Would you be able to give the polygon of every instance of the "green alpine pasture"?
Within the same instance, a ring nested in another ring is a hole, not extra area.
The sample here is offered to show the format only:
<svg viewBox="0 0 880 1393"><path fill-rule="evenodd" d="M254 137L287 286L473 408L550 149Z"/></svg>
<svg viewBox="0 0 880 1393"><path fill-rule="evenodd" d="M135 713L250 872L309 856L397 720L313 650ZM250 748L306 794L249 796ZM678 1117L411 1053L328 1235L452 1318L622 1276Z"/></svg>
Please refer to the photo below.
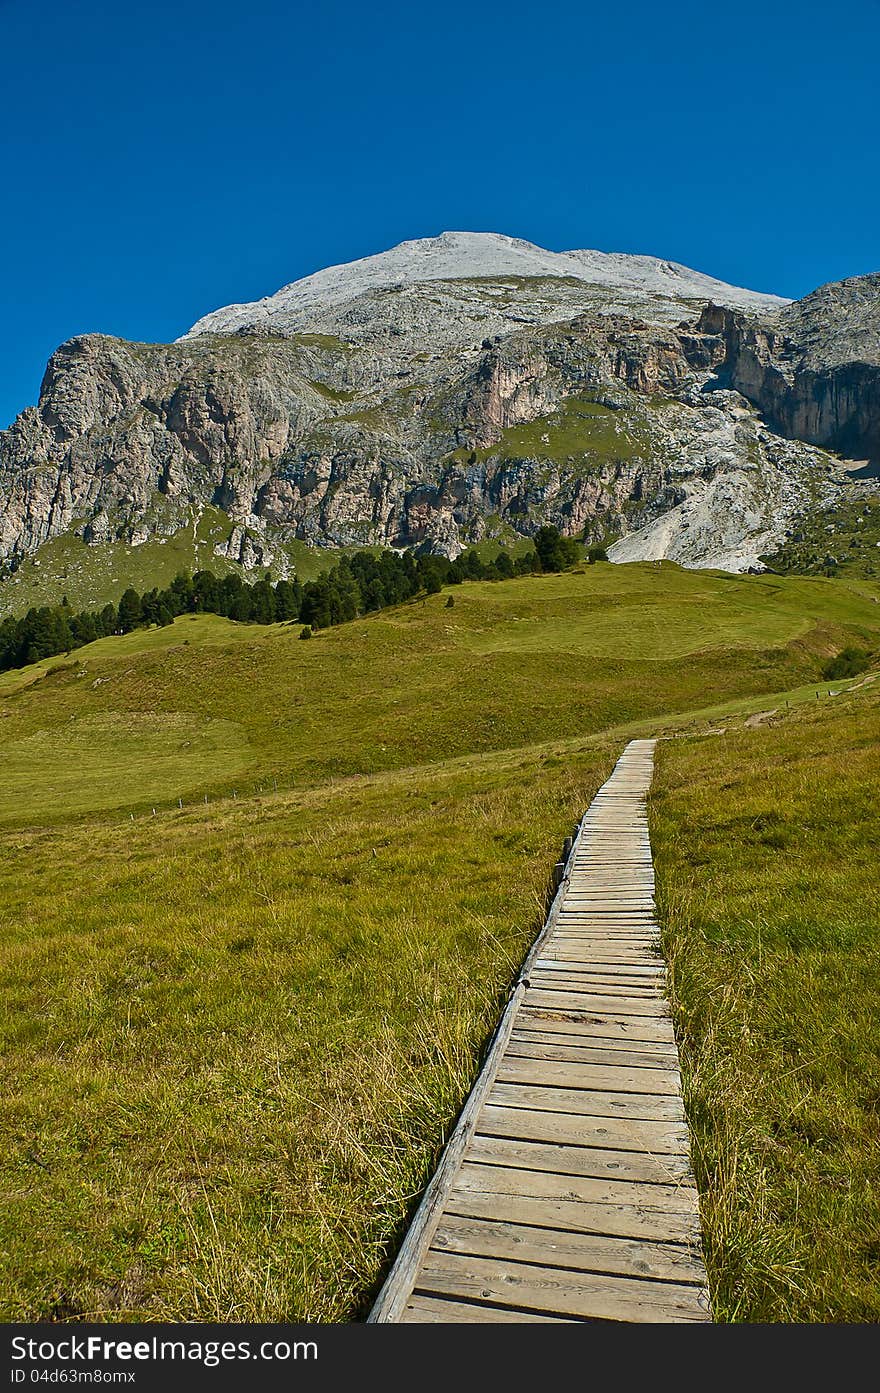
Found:
<svg viewBox="0 0 880 1393"><path fill-rule="evenodd" d="M551 464L564 462L588 472L613 460L629 460L646 443L632 426L628 429L619 417L626 415L587 397L573 397L565 400L552 412L531 422L506 428L497 443L472 451L460 446L449 458L465 464L472 455L484 462L490 459L531 459Z"/></svg>
<svg viewBox="0 0 880 1393"><path fill-rule="evenodd" d="M69 531L44 543L33 555L23 559L15 572L0 577L0 618L23 615L29 608L56 604L66 595L73 610L100 609L107 603L117 603L126 589L133 588L139 593L154 587L165 588L180 571L209 570L219 576L234 572L250 583L254 577L237 563L217 554L214 548L228 541L234 526L225 512L212 506L190 511L189 523L180 527L177 515L170 517L167 499L157 494L150 521L169 530L168 536L155 536L136 544L119 539L90 545ZM296 539L275 544L274 553L294 568L301 581L315 579L323 570L330 569L342 554L341 550L312 548ZM276 579L282 574L277 565L266 568Z"/></svg>
<svg viewBox="0 0 880 1393"><path fill-rule="evenodd" d="M722 1319L878 1318L880 1283L865 1204L877 1150L868 1126L874 1001L866 787L878 758L872 673L830 683L819 674L843 648L880 649L880 592L873 582L692 573L669 565L585 566L563 574L465 584L300 640L300 625L244 626L207 614L105 640L0 679L0 921L4 1002L3 1176L0 1197L0 1319L347 1320L365 1311L472 1080L517 966L545 911L548 877L560 845L632 734L663 733L652 816L717 1317Z"/></svg>
<svg viewBox="0 0 880 1393"><path fill-rule="evenodd" d="M677 1027L716 1320L876 1322L880 1317L880 1086L880 909L877 804L880 787L880 679L772 716L751 728L741 722L721 735L662 742L651 808L651 828Z"/></svg>

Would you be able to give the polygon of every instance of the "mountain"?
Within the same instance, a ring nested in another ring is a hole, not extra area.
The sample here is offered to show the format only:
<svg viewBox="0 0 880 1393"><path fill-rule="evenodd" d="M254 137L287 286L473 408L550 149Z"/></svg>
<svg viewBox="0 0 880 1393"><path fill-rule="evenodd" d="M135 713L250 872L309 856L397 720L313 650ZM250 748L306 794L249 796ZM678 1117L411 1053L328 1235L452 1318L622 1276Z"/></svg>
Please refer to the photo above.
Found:
<svg viewBox="0 0 880 1393"><path fill-rule="evenodd" d="M224 334L259 329L286 335L310 327L315 316L321 316L367 292L439 281L477 281L511 277L517 280L574 282L570 305L663 318L664 310L679 317L689 302L713 301L739 308L761 310L776 308L789 303L779 297L736 288L685 267L651 257L582 250L554 253L522 240L490 233L446 232L437 237L407 241L386 252L318 272L283 288L272 296L251 304L227 306L200 319L184 338L206 333ZM543 287L553 309L561 287Z"/></svg>
<svg viewBox="0 0 880 1393"><path fill-rule="evenodd" d="M481 539L508 542L550 521L569 534L610 543L612 560L668 557L688 566L754 569L820 510L860 497L858 484L830 450L862 463L880 459L880 276L859 277L824 287L798 303L733 287L670 262L589 251L555 253L494 233L447 233L304 278L262 301L213 311L173 345L138 344L94 334L71 339L50 358L37 407L26 409L0 438L0 560L9 576L55 537L137 546L197 532L203 516L220 517L209 550L228 562L291 569L294 547L387 544L451 553Z"/></svg>

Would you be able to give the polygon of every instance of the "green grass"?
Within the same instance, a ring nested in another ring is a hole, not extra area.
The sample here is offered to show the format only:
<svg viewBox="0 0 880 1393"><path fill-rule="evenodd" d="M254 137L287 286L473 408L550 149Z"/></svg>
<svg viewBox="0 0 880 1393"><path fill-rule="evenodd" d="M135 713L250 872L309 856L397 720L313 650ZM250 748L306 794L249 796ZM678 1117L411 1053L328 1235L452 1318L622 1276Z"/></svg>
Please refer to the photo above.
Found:
<svg viewBox="0 0 880 1393"><path fill-rule="evenodd" d="M23 614L32 606L57 604L65 593L74 610L102 608L108 602L116 603L128 587L141 593L153 587L166 587L180 571L209 570L220 576L234 571L250 584L255 578L254 572L245 570L236 562L215 554L214 547L228 539L233 523L222 510L209 507L163 540L156 538L136 546L120 540L90 546L70 532L46 542L11 575L0 578L0 617ZM313 579L356 548L315 548L295 539L273 537L269 543L277 559L284 559L302 581ZM275 579L281 574L277 561L269 569Z"/></svg>
<svg viewBox="0 0 880 1393"><path fill-rule="evenodd" d="M5 743L0 751L0 783L4 795L0 824L7 819L11 810L27 805L30 819L51 819L61 807L67 816L117 807L127 795L124 783L137 787L140 800L156 802L192 793L205 783L214 784L218 765L231 776L248 767L253 755L239 726L229 721L201 719L181 713L155 714L129 712L75 716L66 726L37 732Z"/></svg>
<svg viewBox="0 0 880 1393"><path fill-rule="evenodd" d="M381 776L329 788L97 826L80 824L16 835L3 842L5 1087L0 1105L5 1146L0 1313L6 1318L340 1320L363 1308L409 1207L468 1088L480 1046L492 1029L513 971L538 924L549 863L565 832L609 768L610 754L593 750L544 769L541 756L491 757L457 769Z"/></svg>
<svg viewBox="0 0 880 1393"><path fill-rule="evenodd" d="M44 543L33 556L25 559L16 573L0 582L0 616L25 613L32 606L57 604L65 593L74 609L102 608L108 601L116 602L130 585L140 593L154 586L166 587L180 570L212 569L219 575L238 568L214 554L214 546L228 538L233 526L221 510L210 508L164 541L155 539L134 547L124 541L88 545L70 532Z"/></svg>
<svg viewBox="0 0 880 1393"><path fill-rule="evenodd" d="M290 337L290 340L304 347L315 348L336 354L340 352L347 353L357 352L357 346L348 342L344 342L335 336L318 333L303 332Z"/></svg>
<svg viewBox="0 0 880 1393"><path fill-rule="evenodd" d="M880 489L854 500L847 498L805 519L779 550L766 558L767 564L779 572L795 574L834 574L849 577L880 577Z"/></svg>
<svg viewBox="0 0 880 1393"><path fill-rule="evenodd" d="M655 806L666 904L694 903L694 866L676 859L690 844L688 800L704 796L685 760L716 759L704 783L728 821L743 810L725 795L772 729L741 730L745 714L789 703L812 732L812 706L836 719L872 690L855 682L850 696L815 702L820 666L848 643L877 649L880 613L871 583L727 576L639 564L463 586L442 594L298 641L299 625L251 627L203 614L99 643L0 679L0 923L4 1000L3 1182L0 1197L0 1318L340 1320L364 1311L471 1082L516 966L542 918L548 874L561 843L630 735L662 730L684 736L662 746L663 791ZM716 1275L716 1301L722 1315L768 1309L755 1262L728 1300ZM814 770L800 777L796 740L768 767L808 801ZM865 880L836 871L834 903L869 902ZM843 807L829 812L824 870L840 850ZM713 1273L739 1272L736 1253L713 1238ZM784 1044L794 999L780 995L770 1020ZM840 762L854 789L860 767L839 732ZM698 1037L685 1053L700 1114ZM750 796L775 804L765 764ZM704 834L723 859L733 825ZM697 742L687 735L710 722L733 733ZM803 866L779 900L791 902L810 878ZM676 992L685 992L684 951L675 953ZM721 1011L723 973L710 979ZM711 1159L700 1173L711 1197Z"/></svg>
<svg viewBox="0 0 880 1393"><path fill-rule="evenodd" d="M386 402L382 406L368 407L350 412L336 414L333 419L334 423L339 422L352 424L373 432L388 433L393 431L394 424ZM315 429L320 433L323 427L319 426Z"/></svg>
<svg viewBox="0 0 880 1393"><path fill-rule="evenodd" d="M316 380L311 380L310 385L324 398L334 403L341 404L350 402L355 399L357 394L355 392L334 388L323 382Z"/></svg>
<svg viewBox="0 0 880 1393"><path fill-rule="evenodd" d="M659 773L651 803L651 827L668 955L716 1319L762 1321L871 1321L880 1319L880 1136L877 1125L880 1066L880 955L878 919L876 810L880 775L880 685L876 681L821 703L805 704L755 728L731 727L723 737L668 741L660 746Z"/></svg>
<svg viewBox="0 0 880 1393"><path fill-rule="evenodd" d="M37 669L0 678L4 745L61 728L73 750L81 718L119 719L124 730L131 715L186 716L201 726L218 721L236 727L235 741L216 754L212 777L199 782L201 790L220 795L240 783L240 750L251 749L251 783L270 777L287 786L313 785L332 778L441 761L469 752L486 752L580 737L705 706L707 692L718 702L800 687L817 679L821 664L849 642L877 646L880 608L865 594L829 581L733 578L663 566L593 566L570 574L456 586L451 610L443 593L321 633L309 644L298 642L299 625L241 626L212 615L183 618L167 628L105 639ZM7 808L7 820L67 816L63 802L50 815L35 784L39 814L26 788ZM133 777L117 782L119 807L136 807L156 797ZM90 767L99 775L100 759L89 746ZM107 767L118 768L115 751L108 744Z"/></svg>
<svg viewBox="0 0 880 1393"><path fill-rule="evenodd" d="M560 403L556 410L529 423L504 429L498 443L472 452L463 447L456 450L450 458L465 461L473 452L480 461L492 459L529 459L551 463L563 462L588 469L615 460L629 459L639 450L637 435L625 425L627 413L617 411L585 397L570 397Z"/></svg>

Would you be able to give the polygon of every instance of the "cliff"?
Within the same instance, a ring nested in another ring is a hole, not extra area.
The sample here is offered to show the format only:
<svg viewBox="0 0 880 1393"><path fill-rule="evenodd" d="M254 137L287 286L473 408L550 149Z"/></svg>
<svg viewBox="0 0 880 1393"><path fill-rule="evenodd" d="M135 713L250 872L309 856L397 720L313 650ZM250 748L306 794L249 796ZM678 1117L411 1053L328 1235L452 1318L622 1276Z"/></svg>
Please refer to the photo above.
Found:
<svg viewBox="0 0 880 1393"><path fill-rule="evenodd" d="M801 515L832 497L842 478L839 466L816 446L875 460L880 442L880 368L877 329L880 276L827 287L796 305L728 288L726 305L698 299L699 276L646 258L621 258L615 275L598 253L541 253L542 257L586 258L574 275L570 263L536 261L529 244L448 243L416 254L390 253L384 282L377 268L334 268L254 306L235 306L211 316L171 346L128 343L99 335L80 336L61 346L49 361L37 407L26 410L0 438L0 560L13 569L51 538L70 533L94 544L174 534L199 508L222 508L234 525L218 551L246 565L287 565L285 549L292 540L316 545L407 545L455 554L471 541L528 534L552 521L569 534L620 540L611 554L619 559L665 554L686 564L742 569L778 543ZM519 266L484 274L489 251ZM441 273L469 268L480 273L443 279Z"/></svg>

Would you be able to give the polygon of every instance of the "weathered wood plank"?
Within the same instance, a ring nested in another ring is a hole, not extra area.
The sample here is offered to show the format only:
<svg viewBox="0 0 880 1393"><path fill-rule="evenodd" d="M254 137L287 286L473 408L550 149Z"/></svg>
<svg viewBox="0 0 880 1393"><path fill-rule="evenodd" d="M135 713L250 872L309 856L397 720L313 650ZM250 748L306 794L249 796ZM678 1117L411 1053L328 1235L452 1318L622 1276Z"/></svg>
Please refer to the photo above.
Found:
<svg viewBox="0 0 880 1393"><path fill-rule="evenodd" d="M583 972L570 976L565 975L563 971L554 968L537 974L530 972L528 985L551 990L562 990L571 986L594 993L599 992L603 995L618 996L631 993L647 1000L664 1000L656 986L645 978L639 978L621 970L620 975L613 972Z"/></svg>
<svg viewBox="0 0 880 1393"><path fill-rule="evenodd" d="M496 1161L485 1162L472 1159L468 1159L459 1169L451 1193L454 1197L463 1193L502 1194L516 1197L581 1202L588 1204L632 1209L643 1215L662 1216L661 1223L681 1224L681 1232L693 1227L697 1210L696 1192L690 1187L677 1184L645 1183L609 1177L586 1176L526 1167L505 1166Z"/></svg>
<svg viewBox="0 0 880 1393"><path fill-rule="evenodd" d="M529 1108L536 1111L563 1112L577 1114L596 1119L648 1122L681 1122L685 1119L681 1097L659 1097L649 1094L616 1093L604 1090L551 1087L502 1081L495 1081L486 1100L501 1106Z"/></svg>
<svg viewBox="0 0 880 1393"><path fill-rule="evenodd" d="M560 1036L563 1044L575 1043L582 1048L625 1051L631 1050L669 1059L677 1065L677 1055L671 1022L661 1022L659 1028L641 1021L632 1029L615 1026L607 1026L588 1015L562 1012L525 1012L519 1011L515 1025L516 1038L529 1039L554 1040Z"/></svg>
<svg viewBox="0 0 880 1393"><path fill-rule="evenodd" d="M483 1302L469 1302L414 1293L405 1307L401 1321L407 1323L576 1323L579 1318L541 1314L531 1311L519 1311L512 1308L494 1307Z"/></svg>
<svg viewBox="0 0 880 1393"><path fill-rule="evenodd" d="M699 1288L688 1285L589 1273L578 1274L515 1263L500 1271L494 1259L430 1251L419 1274L417 1291L428 1293L445 1293L462 1298L475 1298L524 1309L599 1319L651 1322L704 1321L708 1319L706 1305Z"/></svg>
<svg viewBox="0 0 880 1393"><path fill-rule="evenodd" d="M691 1174L685 1171L676 1176L664 1173L660 1167L653 1167L653 1173L643 1176L622 1173L633 1159L630 1153L604 1151L586 1146L556 1143L543 1137L539 1140L487 1135L480 1123L468 1150L468 1162L505 1167L511 1170L535 1170L562 1176L576 1176L619 1183L625 1181L644 1185L648 1194L653 1186L665 1194L667 1188L687 1190L688 1204L695 1211L697 1206L695 1183Z"/></svg>
<svg viewBox="0 0 880 1393"><path fill-rule="evenodd" d="M608 960L597 959L592 962L584 962L580 965L553 958L538 959L532 971L557 971L561 973L573 973L577 975L597 973L617 977L621 976L649 982L663 982L665 978L665 969L662 964L644 963L623 964Z"/></svg>
<svg viewBox="0 0 880 1393"><path fill-rule="evenodd" d="M705 1276L702 1264L692 1249L684 1245L651 1242L541 1228L512 1222L446 1215L437 1229L433 1246L439 1252L454 1252L498 1259L506 1259L562 1269L653 1278L701 1286Z"/></svg>
<svg viewBox="0 0 880 1393"><path fill-rule="evenodd" d="M562 1023L566 1029L578 1028L585 1034L593 1034L607 1038L644 1042L653 1042L674 1045L674 1034L670 1020L654 1020L643 1017L630 1017L626 1019L598 1012L557 1007L552 1008L524 1003L518 1017L519 1022L541 1028L553 1022Z"/></svg>
<svg viewBox="0 0 880 1393"><path fill-rule="evenodd" d="M580 990L595 994L617 996L631 994L637 999L651 999L662 1003L665 999L656 981L629 976L621 965L621 971L616 974L592 972L583 968L567 973L558 968L532 969L526 985L543 990Z"/></svg>
<svg viewBox="0 0 880 1393"><path fill-rule="evenodd" d="M632 1135L622 1136L619 1129L606 1129L601 1136L593 1129L585 1129L583 1116L575 1114L536 1112L487 1104L482 1110L474 1143L482 1136L506 1138L514 1142L534 1141L548 1145L567 1145L584 1153L583 1166L589 1170L644 1182L679 1183L692 1177L683 1134L655 1132L651 1139L641 1138L639 1147L626 1149L625 1143ZM655 1149L668 1143L672 1150Z"/></svg>
<svg viewBox="0 0 880 1393"><path fill-rule="evenodd" d="M669 1054L659 1056L633 1049L604 1049L570 1043L566 1043L562 1037L546 1035L537 1040L527 1038L516 1031L512 1036L505 1054L506 1059L514 1058L586 1065L601 1065L607 1069L613 1067L651 1069L660 1072L666 1071L672 1073L677 1085L678 1079L675 1057Z"/></svg>
<svg viewBox="0 0 880 1393"><path fill-rule="evenodd" d="M613 1064L525 1057L513 1054L507 1050L496 1073L496 1081L561 1088L576 1088L580 1090L596 1090L607 1089L612 1080L615 1091L623 1094L643 1095L648 1094L681 1099L678 1071Z"/></svg>
<svg viewBox="0 0 880 1393"><path fill-rule="evenodd" d="M668 1018L668 1009L662 1000L645 1001L631 997L619 1000L611 996L574 990L551 989L542 987L528 987L526 993L526 1000L529 1005L562 1009L576 1008L583 1011L606 1014L613 1019L624 1019L638 1016L651 1020L662 1020Z"/></svg>
<svg viewBox="0 0 880 1393"><path fill-rule="evenodd" d="M579 959L587 962L603 953L607 954L616 959L620 958L644 962L647 966L661 967L663 962L661 943L658 933L644 934L627 938L610 936L600 929L571 931L566 929L554 937L550 945L555 958L560 956L559 949L573 950Z"/></svg>

